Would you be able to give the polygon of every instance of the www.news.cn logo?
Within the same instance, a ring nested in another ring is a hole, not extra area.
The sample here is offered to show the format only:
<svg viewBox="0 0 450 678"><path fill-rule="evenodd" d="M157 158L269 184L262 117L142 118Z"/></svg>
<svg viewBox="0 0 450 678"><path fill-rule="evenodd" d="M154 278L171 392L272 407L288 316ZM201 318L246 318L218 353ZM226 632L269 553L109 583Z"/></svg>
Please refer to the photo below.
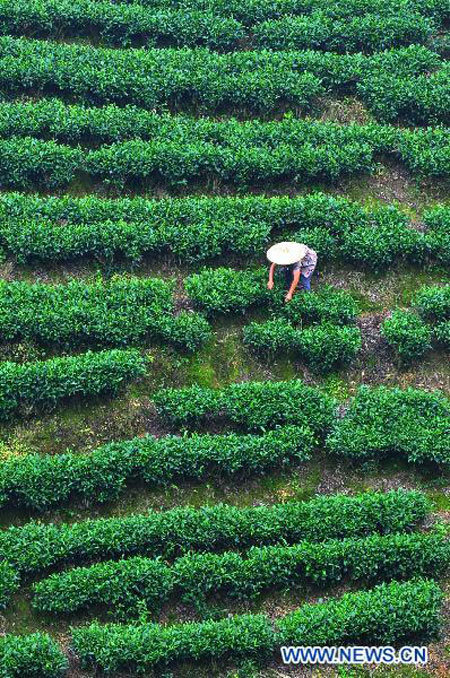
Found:
<svg viewBox="0 0 450 678"><path fill-rule="evenodd" d="M397 664L426 664L428 660L428 647L405 646L397 650L390 646L350 646L346 647L328 646L282 646L281 651L282 660L284 664Z"/></svg>

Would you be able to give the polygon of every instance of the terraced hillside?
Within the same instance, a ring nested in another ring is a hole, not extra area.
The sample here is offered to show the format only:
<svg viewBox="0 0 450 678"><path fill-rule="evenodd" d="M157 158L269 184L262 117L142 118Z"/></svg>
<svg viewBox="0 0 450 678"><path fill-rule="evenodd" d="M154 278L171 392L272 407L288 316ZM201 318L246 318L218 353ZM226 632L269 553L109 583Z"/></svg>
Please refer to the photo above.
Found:
<svg viewBox="0 0 450 678"><path fill-rule="evenodd" d="M84 678L147 675L157 678L443 678L450 675L450 544L447 531L450 512L450 0L63 0L0 0L0 678ZM427 666L285 667L280 656L281 645L428 645ZM319 253L311 294L299 292L286 304L281 279L268 290L266 249L281 239L304 242Z"/></svg>

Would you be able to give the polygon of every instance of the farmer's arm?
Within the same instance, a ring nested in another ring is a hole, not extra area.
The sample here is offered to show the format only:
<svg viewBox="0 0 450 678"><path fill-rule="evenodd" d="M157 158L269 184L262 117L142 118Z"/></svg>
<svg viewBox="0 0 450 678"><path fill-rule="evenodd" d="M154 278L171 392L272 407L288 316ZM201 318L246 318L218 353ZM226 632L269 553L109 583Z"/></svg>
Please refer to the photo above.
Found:
<svg viewBox="0 0 450 678"><path fill-rule="evenodd" d="M286 301L290 301L292 299L293 295L294 292L298 285L300 279L301 271L300 269L296 270L295 269L293 276L293 280L289 290L285 298Z"/></svg>
<svg viewBox="0 0 450 678"><path fill-rule="evenodd" d="M274 283L273 278L276 266L276 264L274 263L272 263L269 270L269 278L268 283L267 285L268 289L272 289L274 285Z"/></svg>

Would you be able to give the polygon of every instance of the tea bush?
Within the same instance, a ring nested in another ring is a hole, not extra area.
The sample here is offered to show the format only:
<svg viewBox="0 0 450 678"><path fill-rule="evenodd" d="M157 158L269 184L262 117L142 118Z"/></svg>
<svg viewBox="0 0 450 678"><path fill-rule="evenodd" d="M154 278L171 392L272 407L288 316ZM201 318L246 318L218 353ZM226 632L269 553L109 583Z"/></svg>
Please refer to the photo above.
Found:
<svg viewBox="0 0 450 678"><path fill-rule="evenodd" d="M53 285L38 283L0 281L0 334L4 340L32 338L45 342L54 342L70 345L85 341L98 344L121 345L142 341L148 338L162 339L192 350L199 347L209 336L210 332L207 321L194 313L185 312L174 317L173 284L157 278L116 277L106 281L99 277L91 282L73 279L66 284Z"/></svg>
<svg viewBox="0 0 450 678"><path fill-rule="evenodd" d="M79 149L62 146L52 141L46 141L30 138L14 138L0 141L0 187L9 187L30 188L33 184L42 185L52 188L69 184L81 169L83 162L83 152Z"/></svg>
<svg viewBox="0 0 450 678"><path fill-rule="evenodd" d="M200 260L229 253L246 254L264 254L272 231L302 227L293 237L309 244L321 254L321 259L342 258L373 268L382 269L399 259L422 265L428 256L443 262L450 261L450 239L444 210L430 209L424 213L425 233L413 229L405 214L393 206L366 208L356 202L320 193L296 197L225 197L165 198L154 200L139 198L119 198L114 200L90 196L82 198L31 195L19 193L3 193L0 197L0 245L21 263L37 258L55 261L88 255L108 258L124 256L137 260L146 252L169 250L184 261ZM298 295L289 307L298 303Z"/></svg>
<svg viewBox="0 0 450 678"><path fill-rule="evenodd" d="M440 628L441 618L440 612L442 596L439 586L432 580L418 579L403 583L394 582L377 586L369 591L345 594L340 598L332 599L324 603L306 605L283 618L279 623L279 630L283 642L288 645L343 645L352 644L354 640L375 644L398 644L407 638L428 637L435 635Z"/></svg>
<svg viewBox="0 0 450 678"><path fill-rule="evenodd" d="M273 301L273 313L281 315L291 322L296 322L303 317L306 319L314 321L328 321L337 325L344 324L350 324L355 321L359 311L359 305L357 300L348 292L344 290L340 290L329 285L322 285L310 294L296 293L288 304L284 303L284 298L279 297Z"/></svg>
<svg viewBox="0 0 450 678"><path fill-rule="evenodd" d="M367 388L363 385L351 401L345 416L337 420L334 429L328 437L326 445L328 450L338 455L348 456L357 459L368 459L382 455L393 455L405 457L408 461L421 463L430 462L446 465L450 462L450 431L448 424L450 413L450 400L438 391L430 392L412 388L405 389L380 387Z"/></svg>
<svg viewBox="0 0 450 678"><path fill-rule="evenodd" d="M433 322L450 319L450 284L440 286L424 286L417 292L413 300L413 306L423 318L429 322Z"/></svg>
<svg viewBox="0 0 450 678"><path fill-rule="evenodd" d="M222 389L212 389L195 385L181 389L169 388L161 389L154 394L153 398L158 414L171 423L184 426L195 426L203 422L210 416L216 417L220 415L226 421L236 424L247 430L258 430L287 424L307 426L322 438L334 421L337 403L333 398L313 387L306 385L300 379L282 382L244 382L230 385Z"/></svg>
<svg viewBox="0 0 450 678"><path fill-rule="evenodd" d="M13 35L43 35L52 37L69 36L97 32L104 42L112 45L127 46L136 43L143 43L147 46L163 45L188 46L204 45L216 49L236 47L246 34L244 26L234 18L219 16L210 11L191 9L187 14L183 9L166 7L151 12L144 6L136 3L123 5L95 0L19 0L12 2L5 0L0 7L1 33Z"/></svg>
<svg viewBox="0 0 450 678"><path fill-rule="evenodd" d="M333 260L339 257L339 251L338 246L339 240L339 236L333 235L326 227L320 226L310 228L306 227L294 233L292 237L295 241L305 243L310 247L317 252L320 252L321 261Z"/></svg>
<svg viewBox="0 0 450 678"><path fill-rule="evenodd" d="M282 645L344 645L362 641L372 644L394 644L412 637L436 635L440 623L441 591L435 581L419 580L402 583L395 582L380 585L369 591L350 593L323 603L305 605L277 621L275 630L265 615L238 615L219 621L194 622L164 626L158 624L136 625L101 625L97 623L72 629L72 645L84 668L94 668L112 674L125 670L134 671L183 660L227 659L242 656L259 658L272 654Z"/></svg>
<svg viewBox="0 0 450 678"><path fill-rule="evenodd" d="M168 315L160 317L160 320L154 323L155 336L178 348L193 351L197 350L211 338L211 329L205 318L200 314L189 311L182 311L175 316Z"/></svg>
<svg viewBox="0 0 450 678"><path fill-rule="evenodd" d="M431 330L427 324L421 320L421 318L411 311L395 310L388 319L384 321L381 327L381 333L387 341L398 353L400 359L406 363L421 357L431 348Z"/></svg>
<svg viewBox="0 0 450 678"><path fill-rule="evenodd" d="M227 54L219 54L203 48L157 49L117 49L95 48L85 45L63 44L5 36L0 38L0 88L11 91L39 89L44 92L57 92L77 100L99 105L110 103L132 103L150 110L189 101L204 111L213 111L217 108L248 107L260 112L269 111L279 104L292 104L309 110L317 97L326 91L321 81L328 62L343 59L342 67L337 61L336 69L345 80L348 57L339 55L317 59L313 52L310 58L309 53L234 52ZM48 60L52 61L53 69L44 67ZM359 59L353 59L356 68Z"/></svg>
<svg viewBox="0 0 450 678"><path fill-rule="evenodd" d="M71 357L63 357L21 364L10 362L0 363L0 418L7 418L22 411L24 407L29 409L45 406L54 406L63 399L76 396L90 396L108 393L115 394L124 382L141 377L146 371L146 363L138 351L131 350L112 350L95 353L91 352Z"/></svg>
<svg viewBox="0 0 450 678"><path fill-rule="evenodd" d="M19 587L20 581L19 574L7 561L3 560L0 564L0 609L6 606L11 596Z"/></svg>
<svg viewBox="0 0 450 678"><path fill-rule="evenodd" d="M298 331L296 341L297 349L302 358L311 369L317 372L324 372L334 369L339 366L350 362L355 357L362 347L361 330L357 327L342 327L323 322L325 323Z"/></svg>
<svg viewBox="0 0 450 678"><path fill-rule="evenodd" d="M57 644L48 634L40 633L35 633L27 635L19 635L7 634L0 637L0 661L2 678L62 678L68 669L68 661Z"/></svg>
<svg viewBox="0 0 450 678"><path fill-rule="evenodd" d="M422 264L425 260L429 250L429 245L426 235L404 223L395 223L395 214L392 220L388 211L380 214L380 220L376 226L367 228L363 225L359 225L345 233L341 238L337 238L335 256L340 257L346 261L358 264L363 264L371 268L384 272L397 261L404 260L417 264Z"/></svg>
<svg viewBox="0 0 450 678"><path fill-rule="evenodd" d="M205 269L199 273L193 274L184 279L184 286L189 297L200 310L210 315L216 313L243 312L255 305L266 305L276 315L282 315L291 320L298 320L303 317L313 320L320 320L324 319L343 324L354 321L358 311L358 304L350 293L326 285L311 294L295 294L290 304L284 304L284 295L277 284L274 291L267 290L268 271L266 267L253 270L235 270L223 267L213 269Z"/></svg>
<svg viewBox="0 0 450 678"><path fill-rule="evenodd" d="M249 108L256 113L269 112L279 107L293 106L308 111L317 103L318 97L328 92L358 92L377 116L386 119L386 111L409 115L409 111L420 110L425 122L449 119L445 108L447 71L446 62L437 54L418 44L376 53L373 57L360 54L339 54L309 50L276 52L268 50L235 52L220 55L205 48L157 49L109 49L76 44L68 44L2 36L0 40L0 88L10 93L39 90L44 93L58 93L76 100L97 105L112 103L131 103L151 110L169 105L180 109L181 104L192 103L204 112L225 109ZM414 88L404 103L396 90L389 87L382 91L383 103L381 107L373 91L372 79L395 80L399 91L404 92L410 77L417 79L417 95ZM426 99L427 93L441 96L444 100ZM428 83L423 74L437 69ZM52 61L52 70L47 67L48 61Z"/></svg>
<svg viewBox="0 0 450 678"><path fill-rule="evenodd" d="M423 216L424 223L428 230L428 237L434 254L440 262L446 265L450 265L450 208L443 205L439 205L426 211Z"/></svg>
<svg viewBox="0 0 450 678"><path fill-rule="evenodd" d="M118 496L130 479L140 479L152 485L166 485L181 479L203 480L212 475L245 477L254 474L260 474L281 466L310 459L316 442L313 434L309 428L288 426L260 435L240 435L233 433L223 435L195 434L188 436L167 436L156 439L152 436L140 437L127 441L107 444L91 452L84 454L69 453L54 455L31 454L0 462L0 505L10 504L41 510L64 503L74 496L89 501L104 502Z"/></svg>
<svg viewBox="0 0 450 678"><path fill-rule="evenodd" d="M450 348L450 321L445 321L436 324L433 328L433 335L437 342L447 348Z"/></svg>
<svg viewBox="0 0 450 678"><path fill-rule="evenodd" d="M340 53L359 52L367 53L414 43L428 43L435 28L434 23L428 18L416 13L410 13L381 17L377 13L342 19L338 19L328 16L327 13L318 12L308 16L290 16L275 20L266 21L255 26L253 41L254 47L288 50L314 49Z"/></svg>
<svg viewBox="0 0 450 678"><path fill-rule="evenodd" d="M413 299L412 310L408 311L395 310L391 317L382 324L381 331L389 343L396 348L401 359L407 362L421 356L426 351L432 347L432 339L444 346L450 345L449 337L450 299L450 285L441 286L424 286L416 294ZM440 234L439 227L434 233ZM443 237L449 237L446 233Z"/></svg>
<svg viewBox="0 0 450 678"><path fill-rule="evenodd" d="M206 269L199 273L187 276L184 280L184 287L189 297L198 308L210 315L217 313L244 312L253 305L267 304L271 294L267 288L267 269L263 268L252 270L236 271L230 268L220 267L215 269Z"/></svg>
<svg viewBox="0 0 450 678"><path fill-rule="evenodd" d="M103 181L122 189L128 182L139 187L147 182L179 186L195 180L201 182L214 178L245 188L249 185L270 180L275 181L287 176L297 181L307 178L321 177L327 180L337 179L342 174L373 171L374 165L372 148L366 143L334 145L331 140L325 145L315 148L308 143L301 146L270 150L263 147L250 149L221 147L209 142L196 142L189 144L167 141L128 141L85 152L55 143L56 142L26 138L0 141L0 186L26 189L34 186L52 188L68 186L83 171L95 181Z"/></svg>
<svg viewBox="0 0 450 678"><path fill-rule="evenodd" d="M450 231L445 232L443 231L430 231L426 235L428 246L433 258L436 258L437 262L448 266L450 263Z"/></svg>
<svg viewBox="0 0 450 678"><path fill-rule="evenodd" d="M325 322L306 328L298 329L284 319L275 319L260 323L256 322L248 324L244 329L244 342L254 350L274 356L280 351L294 351L314 372L326 372L351 361L362 347L361 331L356 327L344 327Z"/></svg>
<svg viewBox="0 0 450 678"><path fill-rule="evenodd" d="M370 223L379 210L367 210L357 203L319 193L294 198L284 197L267 198L258 196L244 197L213 197L165 198L154 200L139 198L106 199L94 195L82 198L33 195L13 192L0 194L0 244L22 262L34 257L56 260L87 254L102 256L125 255L137 259L145 252L168 247L174 254L190 261L218 255L229 251L241 254L263 253L272 229L284 227L291 228L304 222L312 227L319 225L338 231L359 223ZM404 220L401 211L391 208L392 219Z"/></svg>
<svg viewBox="0 0 450 678"><path fill-rule="evenodd" d="M0 555L11 562L12 566L24 574L36 573L67 564L77 564L107 559L116 559L136 555L173 557L193 550L220 551L236 548L244 549L253 545L290 544L303 540L314 541L360 537L373 533L386 534L412 530L428 516L431 508L430 503L425 495L417 491L400 489L387 492L370 492L352 496L340 494L318 496L306 502L296 502L267 506L253 506L241 508L225 504L197 507L179 507L166 511L149 510L146 514L104 518L71 523L56 523L28 522L22 526L12 526L0 532Z"/></svg>
<svg viewBox="0 0 450 678"><path fill-rule="evenodd" d="M411 133L402 134L399 145L398 152L398 156L405 165L411 172L420 174L441 175L447 158L448 163L448 132L446 127L429 127L421 130L415 130Z"/></svg>
<svg viewBox="0 0 450 678"><path fill-rule="evenodd" d="M447 232L450 228L450 207L443 205L437 205L430 208L424 213L424 223L429 230Z"/></svg>
<svg viewBox="0 0 450 678"><path fill-rule="evenodd" d="M159 113L132 105L119 106L113 103L97 107L80 104L69 104L57 98L42 98L34 101L6 100L0 102L0 136L5 139L20 137L50 138L70 144L81 142L111 143L136 139L191 143L208 142L240 148L244 142L253 147L263 146L272 151L279 144L299 147L309 142L315 145L332 141L336 145L349 144L357 142L369 144L376 152L402 154L404 146L410 155L418 148L444 152L448 147L448 136L445 129L441 127L411 130L373 123L343 125L335 122L310 119L300 119L287 112L281 120L271 121L252 119L242 121L234 118L219 119ZM373 208L381 212L395 208Z"/></svg>
<svg viewBox="0 0 450 678"><path fill-rule="evenodd" d="M152 623L144 625L102 625L95 623L72 630L72 649L79 658L82 668L99 670L107 675L113 675L124 670L143 672L155 666L184 660L203 661L207 659L222 660L226 658L255 658L261 659L273 653L275 649L276 637L268 618L261 614L234 615L218 621L195 622L166 626Z"/></svg>
<svg viewBox="0 0 450 678"><path fill-rule="evenodd" d="M34 218L29 221L19 223L14 221L9 221L0 225L0 241L3 248L21 264L27 263L36 259L48 262L58 262L86 256L101 258L109 261L116 257L126 257L137 263L144 253L162 251L168 245L171 251L176 255L178 246L183 247L182 243L176 239L167 243L151 226L147 224L106 221L102 223L61 225ZM205 258L214 245L213 235L199 243L205 245ZM265 236L254 228L254 238L264 240ZM233 247L233 236L228 231L230 248ZM185 242L190 240L194 234L187 233L184 238ZM220 253L220 246L227 246L220 243L216 245ZM237 242L240 234L236 233ZM194 251L191 257L195 258Z"/></svg>
<svg viewBox="0 0 450 678"><path fill-rule="evenodd" d="M281 318L277 318L264 322L253 322L243 328L243 336L244 344L254 351L266 358L272 358L280 352L300 352L300 337L303 333L286 320Z"/></svg>
<svg viewBox="0 0 450 678"><path fill-rule="evenodd" d="M287 145L272 149L261 147L234 147L199 141L182 145L178 142L156 142L130 141L102 147L87 154L83 162L85 170L94 180L107 182L121 187L128 183L146 182L150 180L175 186L185 184L190 181L203 182L214 178L243 188L264 182L290 178L295 182L319 176L328 181L334 180L343 175L359 172L370 172L374 167L373 152L368 144L356 141L339 145L331 138L322 145L306 141L300 145Z"/></svg>
<svg viewBox="0 0 450 678"><path fill-rule="evenodd" d="M404 213L393 206L377 206L369 208L355 201L321 192L317 192L293 197L285 196L199 196L178 198L166 197L159 199L152 199L140 197L122 197L111 199L93 194L88 196L27 194L16 192L0 193L0 221L2 228L6 223L19 224L27 220L45 221L59 226L68 225L91 225L109 222L127 222L141 225L148 224L155 230L163 221L169 232L177 228L191 229L196 224L206 222L207 227L212 229L216 217L224 228L227 221L248 223L261 222L269 228L291 228L304 224L308 227L322 226L336 234L361 223L370 225L377 220L379 214L390 213L393 222L407 223ZM440 228L435 208L427 211L425 217L430 229ZM106 112L109 107L94 110ZM156 116L162 126L162 116ZM0 111L4 110L0 102Z"/></svg>
<svg viewBox="0 0 450 678"><path fill-rule="evenodd" d="M169 566L164 561L138 557L117 562L104 562L85 568L75 568L63 573L56 573L34 585L33 606L41 611L56 613L72 612L101 604L123 618L138 615L143 603L148 610L158 614L162 605L170 600L181 600L196 604L202 603L207 596L218 593L246 600L268 590L286 590L305 585L323 586L352 581L374 582L395 579L408 579L415 576L440 576L447 570L450 560L450 546L442 536L415 533L407 535L371 536L360 539L330 540L320 543L303 542L292 546L276 546L254 547L243 554L228 552L222 554L202 553L183 556Z"/></svg>
<svg viewBox="0 0 450 678"><path fill-rule="evenodd" d="M431 124L442 123L447 125L450 121L450 67L446 64L439 70L430 74L422 74L411 77L392 77L384 73L374 74L357 84L357 91L375 117L381 121L390 122L403 118L413 124Z"/></svg>
<svg viewBox="0 0 450 678"><path fill-rule="evenodd" d="M245 24L249 26L264 20L278 18L288 15L307 15L318 10L334 17L346 17L350 18L366 14L374 11L381 16L397 15L401 12L419 12L426 16L430 16L437 20L450 17L450 10L446 0L379 0L334 0L332 4L324 0L280 0L275 4L270 0L251 0L243 4L237 0L140 0L141 4L155 9L172 8L179 8L188 12L211 10L215 15L224 16L232 15ZM121 4L133 2L136 0L120 0Z"/></svg>
<svg viewBox="0 0 450 678"><path fill-rule="evenodd" d="M85 609L95 605L114 606L115 618L126 621L136 614L138 608L146 605L148 609L157 611L169 597L179 590L176 584L176 574L162 559L136 558L122 559L117 562L102 562L85 568L77 567L62 573L56 573L33 585L33 607L40 612L67 613ZM48 599L49 594L53 600Z"/></svg>
<svg viewBox="0 0 450 678"><path fill-rule="evenodd" d="M314 12L310 16L290 17L256 25L250 35L244 24L231 17L216 15L213 8L191 9L187 12L181 7L155 7L151 13L140 4L118 5L96 0L74 0L69 4L68 0L35 0L31 2L5 0L0 9L1 30L3 34L28 35L38 34L58 38L62 33L70 36L95 31L109 44L122 46L143 43L147 46L161 45L190 46L203 45L216 49L237 49L244 38L254 46L278 49L322 49L335 52L370 51L414 43L427 42L435 28L434 22L421 14L409 11L404 7L401 14L389 16L369 15L353 17L350 21L338 20L322 11Z"/></svg>
<svg viewBox="0 0 450 678"><path fill-rule="evenodd" d="M247 254L265 250L278 211L278 219L289 218L290 213L306 211L307 207L298 206L251 198L193 198L152 200L134 199L101 200L97 197L81 198L36 198L32 201L28 195L10 193L0 208L0 244L21 263L37 258L44 260L57 261L84 256L106 257L124 256L137 261L144 253L168 250L185 261L199 260L232 252Z"/></svg>
<svg viewBox="0 0 450 678"><path fill-rule="evenodd" d="M86 109L77 106L64 108L62 121L54 124L55 113L52 106L44 111L44 117L51 115L53 137L58 129L75 140L87 133L92 134L101 129L101 136L124 139L111 144L88 150L26 136L0 140L0 183L9 187L29 188L35 184L42 187L65 186L81 174L122 187L128 182L139 185L149 182L180 186L189 181L201 182L214 178L245 188L252 184L289 178L296 182L316 176L332 181L346 173L374 171L376 155L386 154L402 161L412 171L423 175L444 176L448 174L448 136L443 128L411 131L373 124L344 126L336 123L304 120L287 117L282 121L268 122L256 120L240 122L233 119L217 121L176 116L158 115L114 107L105 109ZM30 132L30 113L24 113L26 131ZM15 126L7 121L6 130Z"/></svg>

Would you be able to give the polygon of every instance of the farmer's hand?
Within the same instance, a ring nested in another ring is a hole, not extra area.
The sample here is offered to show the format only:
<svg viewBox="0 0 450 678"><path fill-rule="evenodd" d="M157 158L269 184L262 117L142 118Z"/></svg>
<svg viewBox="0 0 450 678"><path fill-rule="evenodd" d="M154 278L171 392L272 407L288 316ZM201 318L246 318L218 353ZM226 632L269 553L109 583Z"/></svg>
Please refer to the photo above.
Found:
<svg viewBox="0 0 450 678"><path fill-rule="evenodd" d="M285 297L285 302L288 302L292 300L292 296L293 296L291 292L288 292Z"/></svg>
<svg viewBox="0 0 450 678"><path fill-rule="evenodd" d="M267 288L270 290L272 290L274 286L274 282L270 280L269 280L267 284Z"/></svg>

